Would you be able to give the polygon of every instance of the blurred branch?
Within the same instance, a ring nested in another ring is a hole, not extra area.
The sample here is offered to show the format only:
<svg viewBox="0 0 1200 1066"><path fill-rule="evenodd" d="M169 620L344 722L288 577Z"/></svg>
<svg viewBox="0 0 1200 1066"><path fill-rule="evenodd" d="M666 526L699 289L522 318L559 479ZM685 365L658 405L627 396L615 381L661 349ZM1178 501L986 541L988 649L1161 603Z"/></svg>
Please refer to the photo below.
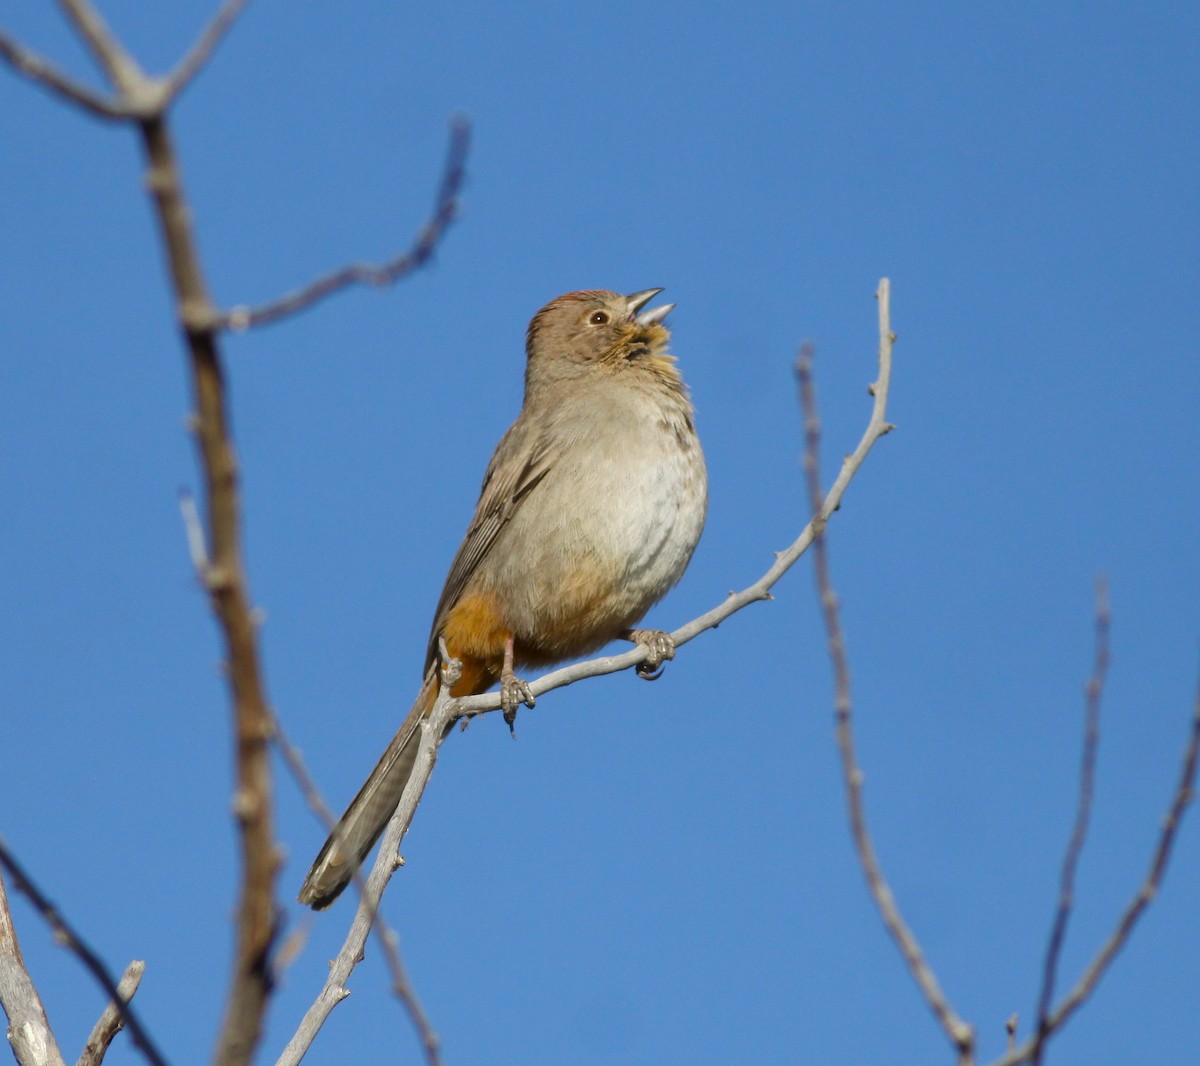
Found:
<svg viewBox="0 0 1200 1066"><path fill-rule="evenodd" d="M841 623L838 598L831 579L825 538L826 514L821 493L819 464L820 426L812 374L812 348L807 345L802 351L797 366L806 438L804 465L810 504L814 515L813 562L816 587L826 629L835 685L836 729L853 842L872 897L884 923L933 1014L958 1053L960 1064L973 1063L975 1032L952 1008L910 927L906 923L880 867L866 821L863 793L863 773L857 761L854 739L850 670ZM875 385L876 411L873 420L882 423L882 406L886 404L888 378L882 369L891 365L891 352L895 337L890 328L889 288L885 278L878 289L881 380Z"/></svg>
<svg viewBox="0 0 1200 1066"><path fill-rule="evenodd" d="M252 307L241 305L219 315L213 324L219 328L240 331L271 323L300 312L352 285L361 284L380 287L393 284L425 265L430 260L448 228L458 216L460 205L459 196L465 177L465 163L470 143L470 125L463 117L452 120L448 150L434 210L408 251L383 264L354 263L319 278L306 286L271 302Z"/></svg>
<svg viewBox="0 0 1200 1066"><path fill-rule="evenodd" d="M2 868L0 868L0 1007L8 1018L7 1035L12 1052L19 1066L64 1066L64 1060L58 1047L41 999L24 963L7 899Z"/></svg>
<svg viewBox="0 0 1200 1066"><path fill-rule="evenodd" d="M361 941L357 942L348 958L344 976L334 977L346 948L331 965L329 978L278 1062L298 1063L307 1051L333 1007L349 994L344 982L362 956L367 932L373 929L383 951L394 993L406 1010L418 1034L429 1066L438 1066L441 1062L439 1039L415 992L400 953L398 934L386 923L379 909L382 885L371 903L364 908L369 920ZM310 808L330 833L338 821L322 796L300 753L283 731L277 718L272 716L276 745ZM361 899L365 901L369 890L360 869L356 869L352 880Z"/></svg>
<svg viewBox="0 0 1200 1066"><path fill-rule="evenodd" d="M55 906L30 878L2 840L0 840L0 868L9 872L14 889L27 897L52 930L56 941L77 957L109 996L130 1032L131 1038L147 1060L155 1066L165 1066L165 1060L129 1005L120 993L117 983L102 960L65 920ZM0 916L0 942L3 942L3 920Z"/></svg>
<svg viewBox="0 0 1200 1066"><path fill-rule="evenodd" d="M186 55L167 77L164 86L164 107L169 106L205 66L215 50L247 4L249 0L226 0Z"/></svg>
<svg viewBox="0 0 1200 1066"><path fill-rule="evenodd" d="M28 49L0 31L0 55L15 72L55 94L68 103L80 107L95 117L110 120L123 120L130 117L121 102L103 98L84 85L75 81L47 60Z"/></svg>
<svg viewBox="0 0 1200 1066"><path fill-rule="evenodd" d="M1094 666L1085 688L1085 723L1079 789L1075 821L1062 865L1058 906L1046 949L1041 990L1038 999L1034 1044L1031 1059L1035 1066L1040 1066L1046 1039L1050 1033L1049 1018L1060 957L1074 900L1074 885L1077 866L1086 840L1093 802L1095 770L1099 739L1100 707L1110 659L1109 639L1111 615L1107 583L1101 578L1096 585Z"/></svg>
<svg viewBox="0 0 1200 1066"><path fill-rule="evenodd" d="M188 53L166 78L147 77L113 35L96 9L86 0L61 0L60 6L116 90L115 98L105 98L72 79L51 63L0 32L0 56L18 73L99 118L114 120L136 121L165 111L201 70L249 0L226 0Z"/></svg>
<svg viewBox="0 0 1200 1066"><path fill-rule="evenodd" d="M145 969L144 961L134 960L127 967L117 987L119 998L112 1001L106 1006L91 1033L75 1066L99 1066L116 1035L124 1026L120 1008L131 1000L138 988Z"/></svg>
<svg viewBox="0 0 1200 1066"><path fill-rule="evenodd" d="M205 481L207 540L212 552L201 574L225 641L236 737L236 789L233 806L239 824L243 866L234 968L216 1059L220 1065L248 1063L260 1038L265 1006L271 990L269 956L276 930L274 883L279 863L272 821L268 722L254 620L240 548L240 505L237 464L229 430L223 366L211 321L215 318L191 228L191 212L183 191L181 174L168 126L167 111L172 98L201 67L242 5L226 3L170 80L148 78L126 52L88 0L61 0L63 9L116 91L125 116L138 128L147 162L146 184L151 194L174 290L177 319L187 348L196 408L194 424Z"/></svg>
<svg viewBox="0 0 1200 1066"><path fill-rule="evenodd" d="M77 34L88 47L97 63L105 73L112 85L124 93L143 78L136 63L126 52L111 32L100 14L88 0L60 0L59 6L74 26Z"/></svg>
<svg viewBox="0 0 1200 1066"><path fill-rule="evenodd" d="M1168 805L1145 878L1119 918L1111 935L1098 951L1076 984L1057 1006L1032 1038L1015 1050L996 1060L991 1066L1014 1066L1032 1059L1038 1045L1063 1026L1091 995L1117 955L1127 942L1139 919L1155 898L1164 878L1183 817L1193 798L1200 751L1200 682L1198 682L1188 738L1183 751L1179 779Z"/></svg>
<svg viewBox="0 0 1200 1066"><path fill-rule="evenodd" d="M269 956L277 932L274 886L280 860L273 829L269 749L270 725L259 653L257 629L241 552L241 508L238 467L228 421L225 373L214 330L196 323L212 316L213 311L193 235L178 162L165 117L161 114L138 122L147 159L147 185L151 192L176 299L177 315L188 353L196 409L194 427L205 481L207 564L200 574L224 639L236 738L236 788L232 807L239 823L243 873L238 911L235 963L215 1060L221 1064L248 1063L259 1040L267 1001L272 990Z"/></svg>
<svg viewBox="0 0 1200 1066"><path fill-rule="evenodd" d="M260 1039L266 1005L272 989L271 953L277 930L274 886L280 860L274 837L269 752L272 724L261 669L256 627L241 550L241 508L238 467L228 420L225 374L217 337L224 328L246 328L293 314L354 283L393 283L426 263L457 214L469 136L464 120L452 125L449 153L435 210L408 252L378 268L354 264L270 305L223 314L212 304L191 227L191 216L167 119L170 105L204 67L245 6L246 0L225 0L184 57L166 78L149 77L126 51L89 0L59 0L62 9L108 79L116 96L106 101L6 36L0 36L0 54L15 71L101 118L128 120L139 130L147 163L146 185L151 194L173 288L178 324L187 349L196 411L192 421L205 481L203 525L191 497L181 499L190 552L224 639L236 738L236 786L233 808L239 823L243 871L238 912L234 970L215 1059L220 1065L248 1063ZM409 986L390 930L380 927L395 986L436 1058L436 1041Z"/></svg>

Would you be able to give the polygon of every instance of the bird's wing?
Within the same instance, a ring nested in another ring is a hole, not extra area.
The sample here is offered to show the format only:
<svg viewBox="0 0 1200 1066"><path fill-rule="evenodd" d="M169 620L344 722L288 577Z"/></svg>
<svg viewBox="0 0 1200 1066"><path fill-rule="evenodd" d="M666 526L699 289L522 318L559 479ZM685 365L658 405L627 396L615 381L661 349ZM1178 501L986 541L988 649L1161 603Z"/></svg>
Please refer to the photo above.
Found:
<svg viewBox="0 0 1200 1066"><path fill-rule="evenodd" d="M437 638L447 615L457 602L468 582L495 543L503 528L550 471L552 464L550 441L546 433L529 432L528 424L518 419L500 441L486 471L476 509L467 532L450 568L435 615L427 651L426 668L437 653Z"/></svg>

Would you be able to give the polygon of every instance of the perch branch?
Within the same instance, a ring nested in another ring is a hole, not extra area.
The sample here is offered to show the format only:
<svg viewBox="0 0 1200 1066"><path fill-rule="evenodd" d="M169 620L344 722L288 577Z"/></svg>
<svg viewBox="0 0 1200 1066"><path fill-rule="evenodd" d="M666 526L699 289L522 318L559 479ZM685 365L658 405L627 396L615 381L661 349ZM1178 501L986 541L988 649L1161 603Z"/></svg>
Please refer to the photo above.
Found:
<svg viewBox="0 0 1200 1066"><path fill-rule="evenodd" d="M391 979L393 990L407 1012L422 1044L429 1066L437 1066L440 1062L440 1041L412 986L400 952L398 935L386 922L379 910L378 897L369 909L371 925L382 948ZM272 719L276 745L310 808L329 832L336 826L336 817L323 798L300 753L283 731L277 718L273 714ZM352 879L361 899L369 890L360 870L356 870ZM301 1055L320 1029L318 1025L307 1031L311 1033ZM354 958L360 958L363 944L359 943ZM330 997L330 1008L338 1001ZM294 1037L288 1048L293 1049Z"/></svg>
<svg viewBox="0 0 1200 1066"><path fill-rule="evenodd" d="M432 772L441 738L450 724L458 715L457 702L448 696L451 685L445 681L429 717L421 725L421 738L413 769L396 811L383 834L374 865L361 890L359 905L342 947L330 965L329 974L315 1001L303 1017L295 1033L277 1061L276 1066L298 1066L334 1007L350 994L346 982L363 955L366 939L376 919L383 893L392 875L404 862L399 856L399 847ZM426 1061L432 1066L441 1061L438 1039L430 1028L421 1033ZM447 669L456 673L459 665L453 661Z"/></svg>

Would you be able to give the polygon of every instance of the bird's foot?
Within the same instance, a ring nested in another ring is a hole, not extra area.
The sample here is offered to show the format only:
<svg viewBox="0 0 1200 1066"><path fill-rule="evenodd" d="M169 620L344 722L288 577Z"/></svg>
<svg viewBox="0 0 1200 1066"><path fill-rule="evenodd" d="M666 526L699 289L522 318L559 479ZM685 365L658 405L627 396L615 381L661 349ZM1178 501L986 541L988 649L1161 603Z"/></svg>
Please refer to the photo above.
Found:
<svg viewBox="0 0 1200 1066"><path fill-rule="evenodd" d="M622 637L648 649L647 658L636 666L636 675L645 680L655 680L662 675L665 663L675 657L676 645L670 634L664 631L647 629L633 629L623 632Z"/></svg>
<svg viewBox="0 0 1200 1066"><path fill-rule="evenodd" d="M501 707L505 721L509 726L511 734L515 737L515 724L518 708L522 705L532 708L535 706L535 699L528 684L514 675L510 670L501 675L500 687Z"/></svg>

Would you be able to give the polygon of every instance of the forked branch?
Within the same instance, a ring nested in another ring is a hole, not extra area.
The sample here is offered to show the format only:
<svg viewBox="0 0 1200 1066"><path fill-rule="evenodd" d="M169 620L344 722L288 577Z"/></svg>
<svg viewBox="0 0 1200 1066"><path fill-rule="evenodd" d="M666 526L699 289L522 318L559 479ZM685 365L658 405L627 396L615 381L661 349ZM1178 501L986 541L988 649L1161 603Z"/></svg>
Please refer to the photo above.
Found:
<svg viewBox="0 0 1200 1066"><path fill-rule="evenodd" d="M4 842L0 839L0 868L8 872L14 888L27 897L53 931L57 941L75 955L109 996L137 1047L152 1066L165 1066L165 1060L128 1002L128 997L121 994L118 983L100 957L66 920L56 907L26 872ZM0 916L0 945L3 944L3 918ZM7 915L7 905L0 900L3 911Z"/></svg>
<svg viewBox="0 0 1200 1066"><path fill-rule="evenodd" d="M1110 936L1099 949L1076 983L1028 1041L993 1062L990 1066L1016 1066L1032 1059L1039 1045L1059 1030L1093 993L1118 954L1128 941L1137 923L1157 895L1164 878L1183 817L1193 799L1200 755L1200 681L1198 681L1188 737L1183 751L1179 776L1166 810L1145 877L1118 919Z"/></svg>
<svg viewBox="0 0 1200 1066"><path fill-rule="evenodd" d="M1042 984L1037 1007L1034 1044L1031 1059L1035 1066L1040 1066L1047 1038L1050 1034L1049 1021L1061 953L1074 902L1075 876L1088 831L1094 795L1095 769L1099 743L1100 708L1110 659L1109 640L1111 613L1107 584L1103 579L1096 581L1095 644L1093 669L1085 688L1085 710L1084 735L1076 815L1069 842L1064 855L1060 877L1059 899L1044 959Z"/></svg>
<svg viewBox="0 0 1200 1066"><path fill-rule="evenodd" d="M804 464L809 500L814 516L813 567L818 598L826 630L835 686L835 724L853 843L872 898L887 929L934 1016L955 1048L962 1066L973 1062L974 1031L951 1006L910 927L903 917L881 869L867 825L863 792L863 774L857 760L853 729L853 712L849 665L841 623L839 601L832 582L824 533L826 524L819 474L820 428L812 370L812 348L804 348L797 365L806 442ZM895 336L890 327L888 288L885 280L878 292L880 324L880 363L889 365Z"/></svg>

